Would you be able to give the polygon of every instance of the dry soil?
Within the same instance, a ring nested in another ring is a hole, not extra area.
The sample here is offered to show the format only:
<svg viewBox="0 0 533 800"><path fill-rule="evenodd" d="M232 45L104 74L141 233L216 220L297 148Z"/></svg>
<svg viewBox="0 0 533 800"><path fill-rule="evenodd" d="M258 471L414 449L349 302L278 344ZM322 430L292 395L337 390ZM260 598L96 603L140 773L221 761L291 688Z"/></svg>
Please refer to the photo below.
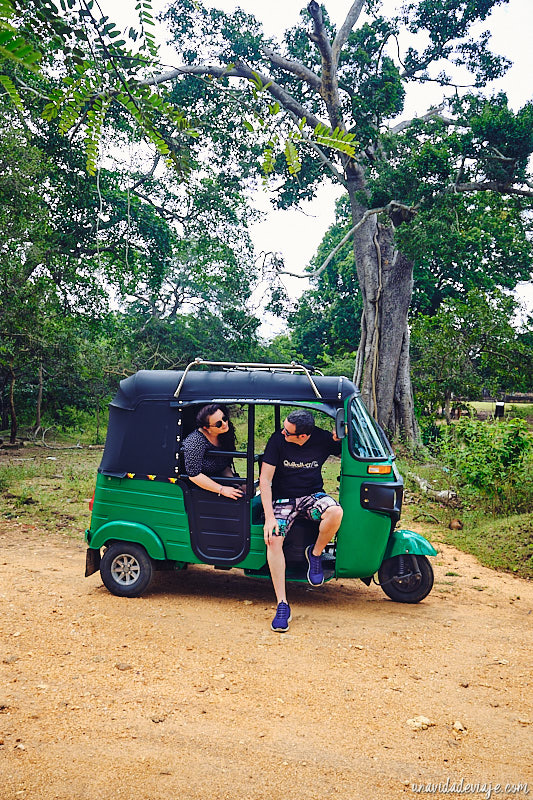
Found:
<svg viewBox="0 0 533 800"><path fill-rule="evenodd" d="M436 583L428 598L415 607L391 602L378 587L347 580L333 581L318 590L295 584L289 593L294 616L288 635L269 631L275 607L269 582L204 567L160 573L144 598L129 600L110 596L97 575L84 579L84 544L16 522L0 523L0 800L219 800L223 798L305 800L376 798L392 800L417 796L420 783L434 798L460 794L487 798L500 783L499 797L532 795L533 712L530 673L533 584L482 567L474 558L441 544L435 562ZM417 717L427 718L415 731Z"/></svg>

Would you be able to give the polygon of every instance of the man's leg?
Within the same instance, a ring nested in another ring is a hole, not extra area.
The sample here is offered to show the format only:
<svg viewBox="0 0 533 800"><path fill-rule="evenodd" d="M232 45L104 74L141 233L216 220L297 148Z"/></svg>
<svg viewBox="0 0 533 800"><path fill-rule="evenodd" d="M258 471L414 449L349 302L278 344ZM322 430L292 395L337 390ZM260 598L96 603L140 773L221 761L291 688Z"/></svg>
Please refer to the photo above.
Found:
<svg viewBox="0 0 533 800"><path fill-rule="evenodd" d="M281 602L287 602L286 598L285 577L285 558L283 550L283 544L284 538L281 536L272 536L267 547L267 558L276 597L278 605Z"/></svg>
<svg viewBox="0 0 533 800"><path fill-rule="evenodd" d="M333 538L339 529L342 521L343 511L340 506L331 506L326 509L321 518L318 536L312 551L313 555L317 556L321 555L325 547Z"/></svg>
<svg viewBox="0 0 533 800"><path fill-rule="evenodd" d="M285 589L285 559L283 549L283 536L275 536L270 538L267 548L267 557L277 601L277 605L276 614L271 625L272 630L276 632L287 632L292 617L290 607L287 603Z"/></svg>
<svg viewBox="0 0 533 800"><path fill-rule="evenodd" d="M342 519L343 513L342 509L334 499L324 494L318 497L314 496L313 501L306 509L306 514L312 519L320 512L320 522L318 536L314 545L307 547L305 552L309 567L307 574L308 582L313 586L317 587L323 584L324 576L321 556L325 547L332 539L339 529Z"/></svg>

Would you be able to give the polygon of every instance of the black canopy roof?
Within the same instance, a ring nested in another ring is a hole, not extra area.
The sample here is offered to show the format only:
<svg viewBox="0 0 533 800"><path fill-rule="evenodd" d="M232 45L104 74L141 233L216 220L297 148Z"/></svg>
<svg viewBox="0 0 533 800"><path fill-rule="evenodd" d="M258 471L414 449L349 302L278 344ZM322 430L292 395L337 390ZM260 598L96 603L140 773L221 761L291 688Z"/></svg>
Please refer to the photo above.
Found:
<svg viewBox="0 0 533 800"><path fill-rule="evenodd" d="M126 410L135 410L140 403L148 401L168 401L177 405L218 401L222 402L279 403L287 404L312 402L331 407L338 407L346 397L358 392L354 384L345 377L311 376L320 396L316 395L308 375L255 369L229 369L192 372L187 373L177 399L175 393L183 376L183 371L143 370L120 382L120 387L111 405Z"/></svg>

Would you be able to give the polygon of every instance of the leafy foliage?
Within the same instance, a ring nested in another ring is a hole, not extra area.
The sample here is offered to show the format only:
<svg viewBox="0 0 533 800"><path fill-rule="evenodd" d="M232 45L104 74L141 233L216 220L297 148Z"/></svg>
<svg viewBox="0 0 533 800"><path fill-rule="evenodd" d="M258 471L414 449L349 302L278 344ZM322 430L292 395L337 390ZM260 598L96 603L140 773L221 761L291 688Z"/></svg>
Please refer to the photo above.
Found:
<svg viewBox="0 0 533 800"><path fill-rule="evenodd" d="M510 513L530 510L533 493L533 438L524 420L514 419L490 423L474 420L463 419L458 423L445 429L439 442L439 454L452 471L459 485L466 491L485 499L493 513Z"/></svg>
<svg viewBox="0 0 533 800"><path fill-rule="evenodd" d="M3 323L0 335L0 408L4 428L12 419L12 436L16 434L15 407L24 422L32 420L40 387L42 391L42 413L50 420L57 421L63 408L98 411L113 392L119 375L130 374L137 365L173 367L200 353L208 357L215 346L243 356L255 347L258 321L247 309L255 269L247 229L248 215L236 178L227 171L218 177L202 158L202 148L188 154L190 169L186 184L176 172L158 170L159 156L154 158L151 170L137 154L138 142L119 106L109 109L105 133L119 143L115 161L108 159L93 178L86 170L85 136L68 137L68 124L58 119L42 120L43 96L57 90L56 78L31 77L34 93L25 98L24 113L32 127L10 132L8 122L0 128L0 155L3 167L0 190L5 237L0 256L0 311ZM102 125L103 110L94 103L92 109ZM99 137L91 141L95 158ZM10 408L9 391L13 390L14 408Z"/></svg>
<svg viewBox="0 0 533 800"><path fill-rule="evenodd" d="M136 6L139 28L131 27L124 40L119 29L105 16L97 16L98 6L93 0L60 0L61 9L53 0L2 0L0 7L0 63L14 74L0 76L0 85L19 111L24 109L23 96L31 90L26 81L27 73L45 73L61 65L61 85L50 89L43 115L45 119L59 118L60 132L74 135L83 132L89 173L95 174L103 127L110 113L117 107L128 116L140 133L180 172L186 172L187 164L178 157L180 138L196 137L197 133L179 110L166 101L163 88L152 84L151 75L159 66L157 47L152 29L154 23L150 0L141 0Z"/></svg>
<svg viewBox="0 0 533 800"><path fill-rule="evenodd" d="M517 303L511 297L496 293L488 296L479 291L471 291L465 298L445 302L434 316L416 316L412 323L411 348L414 386L420 411L426 414L436 414L441 407L449 417L452 398L478 398L483 388L492 395L507 391L518 391L533 382L533 362L525 340L525 332L521 333L511 324Z"/></svg>

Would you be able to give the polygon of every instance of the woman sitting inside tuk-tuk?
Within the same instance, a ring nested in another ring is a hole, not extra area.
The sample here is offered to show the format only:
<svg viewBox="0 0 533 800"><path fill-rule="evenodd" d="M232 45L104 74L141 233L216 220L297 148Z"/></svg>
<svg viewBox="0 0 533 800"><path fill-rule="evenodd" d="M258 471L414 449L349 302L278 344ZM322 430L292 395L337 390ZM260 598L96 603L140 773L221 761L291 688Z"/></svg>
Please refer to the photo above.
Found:
<svg viewBox="0 0 533 800"><path fill-rule="evenodd" d="M191 481L202 489L213 492L218 496L222 496L236 500L243 496L243 491L230 485L221 485L211 476L226 477L232 477L234 473L232 466L232 457L225 455L217 455L211 451L218 449L228 451L235 451L235 432L226 409L218 404L210 404L201 408L196 417L196 429L187 436L183 443L183 452L185 471Z"/></svg>

